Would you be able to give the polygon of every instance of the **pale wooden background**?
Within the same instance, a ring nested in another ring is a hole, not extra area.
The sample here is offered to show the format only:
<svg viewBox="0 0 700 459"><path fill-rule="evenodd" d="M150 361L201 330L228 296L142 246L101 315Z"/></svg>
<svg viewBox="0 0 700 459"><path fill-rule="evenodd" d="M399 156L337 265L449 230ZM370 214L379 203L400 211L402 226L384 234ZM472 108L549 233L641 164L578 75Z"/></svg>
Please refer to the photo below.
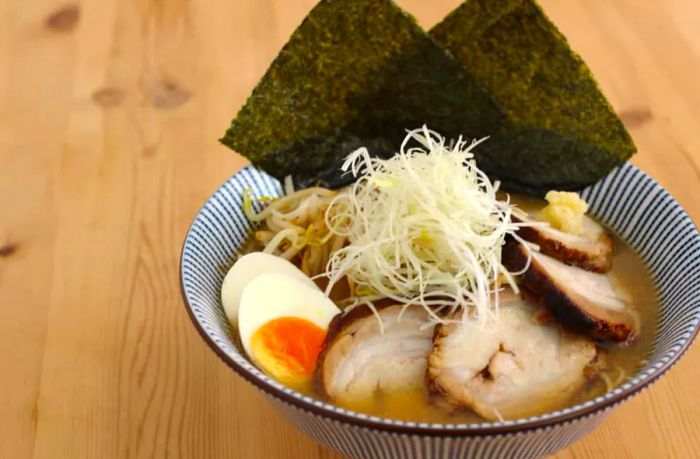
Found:
<svg viewBox="0 0 700 459"><path fill-rule="evenodd" d="M256 392L219 361L195 332L185 312L178 288L178 254L188 223L208 195L244 162L216 141L295 26L312 6L314 0L92 0L78 3L67 0L0 1L0 375L0 457L151 457L330 458L336 456L287 425ZM634 161L674 193L697 222L700 215L700 7L697 0L544 0L544 6L588 62L640 147ZM700 346L696 345L662 381L612 414L602 427L557 458L636 457L698 457L700 429ZM432 25L458 4L458 0L400 0L426 26Z"/></svg>

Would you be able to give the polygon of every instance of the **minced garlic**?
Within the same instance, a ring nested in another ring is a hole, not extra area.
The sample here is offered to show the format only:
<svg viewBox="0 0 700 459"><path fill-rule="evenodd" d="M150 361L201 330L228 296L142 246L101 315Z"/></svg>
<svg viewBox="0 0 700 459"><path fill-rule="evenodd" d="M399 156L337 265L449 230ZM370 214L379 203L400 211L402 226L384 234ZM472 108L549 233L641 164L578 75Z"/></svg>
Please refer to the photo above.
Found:
<svg viewBox="0 0 700 459"><path fill-rule="evenodd" d="M582 231L584 215L588 209L588 205L576 192L552 191L547 192L545 198L549 203L541 212L540 217L547 221L555 228L567 233L576 235L580 235Z"/></svg>

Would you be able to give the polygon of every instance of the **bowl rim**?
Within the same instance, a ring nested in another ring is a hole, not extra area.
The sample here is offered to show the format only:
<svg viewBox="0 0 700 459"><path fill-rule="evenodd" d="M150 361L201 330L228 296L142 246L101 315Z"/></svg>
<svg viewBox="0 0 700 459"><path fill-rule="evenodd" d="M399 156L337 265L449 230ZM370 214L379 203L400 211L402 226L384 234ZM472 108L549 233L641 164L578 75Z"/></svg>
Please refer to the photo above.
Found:
<svg viewBox="0 0 700 459"><path fill-rule="evenodd" d="M206 343L223 362L245 380L264 393L305 412L348 425L397 434L424 435L443 437L486 436L525 433L552 427L558 424L574 422L599 413L603 413L644 390L669 371L686 353L700 332L700 325L696 325L691 334L673 356L659 365L649 377L643 378L607 398L573 408L565 412L548 412L542 416L511 424L444 424L445 427L436 427L437 423L428 423L416 422L395 424L393 419L374 416L354 416L353 413L360 414L350 410L335 410L324 407L329 402L321 401L324 405L313 404L300 397L295 397L281 389L269 384L264 380L256 377L222 350L209 335L195 316L185 289L183 261L187 241L190 237L192 229L202 210L221 188L243 170L249 168L251 164L247 164L237 170L210 195L194 216L185 234L180 252L179 269L179 285L185 308L189 317L198 333ZM628 162L623 164L632 167L663 189L671 198L674 204L681 208L693 225L696 234L700 234L697 227L680 203L663 187L655 180L635 166Z"/></svg>

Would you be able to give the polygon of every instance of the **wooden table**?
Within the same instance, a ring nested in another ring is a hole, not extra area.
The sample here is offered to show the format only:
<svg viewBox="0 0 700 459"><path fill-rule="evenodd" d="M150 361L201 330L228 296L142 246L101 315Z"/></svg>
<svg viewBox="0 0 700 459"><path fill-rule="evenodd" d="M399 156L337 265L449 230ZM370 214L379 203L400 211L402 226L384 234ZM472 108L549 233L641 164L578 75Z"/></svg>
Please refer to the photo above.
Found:
<svg viewBox="0 0 700 459"><path fill-rule="evenodd" d="M196 333L185 312L178 287L178 256L185 231L195 212L213 190L245 162L216 141L282 45L313 4L314 0L173 0L31 1L0 1L0 311L0 457L155 457L328 458L336 456L286 424L255 391L220 362ZM639 150L633 161L670 189L697 222L700 217L700 10L696 0L544 0L544 6L588 63L637 142ZM613 413L594 433L557 457L685 458L700 455L700 346L696 345L664 379ZM458 4L458 0L400 0L427 28Z"/></svg>

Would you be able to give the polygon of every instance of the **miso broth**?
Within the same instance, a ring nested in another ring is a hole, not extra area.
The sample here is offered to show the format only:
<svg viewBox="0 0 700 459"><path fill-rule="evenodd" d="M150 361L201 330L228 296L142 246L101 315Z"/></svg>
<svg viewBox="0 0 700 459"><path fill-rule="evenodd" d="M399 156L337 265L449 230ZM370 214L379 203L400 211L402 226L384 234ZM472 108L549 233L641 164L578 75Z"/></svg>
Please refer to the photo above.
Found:
<svg viewBox="0 0 700 459"><path fill-rule="evenodd" d="M632 301L632 307L639 320L639 335L631 343L621 344L597 342L597 346L604 351L606 366L599 374L587 381L583 389L573 395L551 399L543 398L541 406L542 413L571 406L595 398L620 385L634 375L644 364L651 350L657 323L657 305L655 289L650 275L640 257L617 236L613 236L615 244L612 269L608 274L616 288L624 290ZM456 409L448 409L436 403L428 392L427 385L388 392L378 391L368 399L339 402L339 406L354 411L385 418L418 422L443 423L469 423L484 422L483 418L465 408ZM543 206L542 201L521 197L511 199L521 208L529 212L535 211ZM304 384L293 388L312 397L327 401L316 389L313 384ZM337 289L331 297L335 301L344 294L342 285L339 292ZM255 243L248 245L248 250L256 250ZM234 340L240 347L237 335ZM323 281L317 281L322 288Z"/></svg>

